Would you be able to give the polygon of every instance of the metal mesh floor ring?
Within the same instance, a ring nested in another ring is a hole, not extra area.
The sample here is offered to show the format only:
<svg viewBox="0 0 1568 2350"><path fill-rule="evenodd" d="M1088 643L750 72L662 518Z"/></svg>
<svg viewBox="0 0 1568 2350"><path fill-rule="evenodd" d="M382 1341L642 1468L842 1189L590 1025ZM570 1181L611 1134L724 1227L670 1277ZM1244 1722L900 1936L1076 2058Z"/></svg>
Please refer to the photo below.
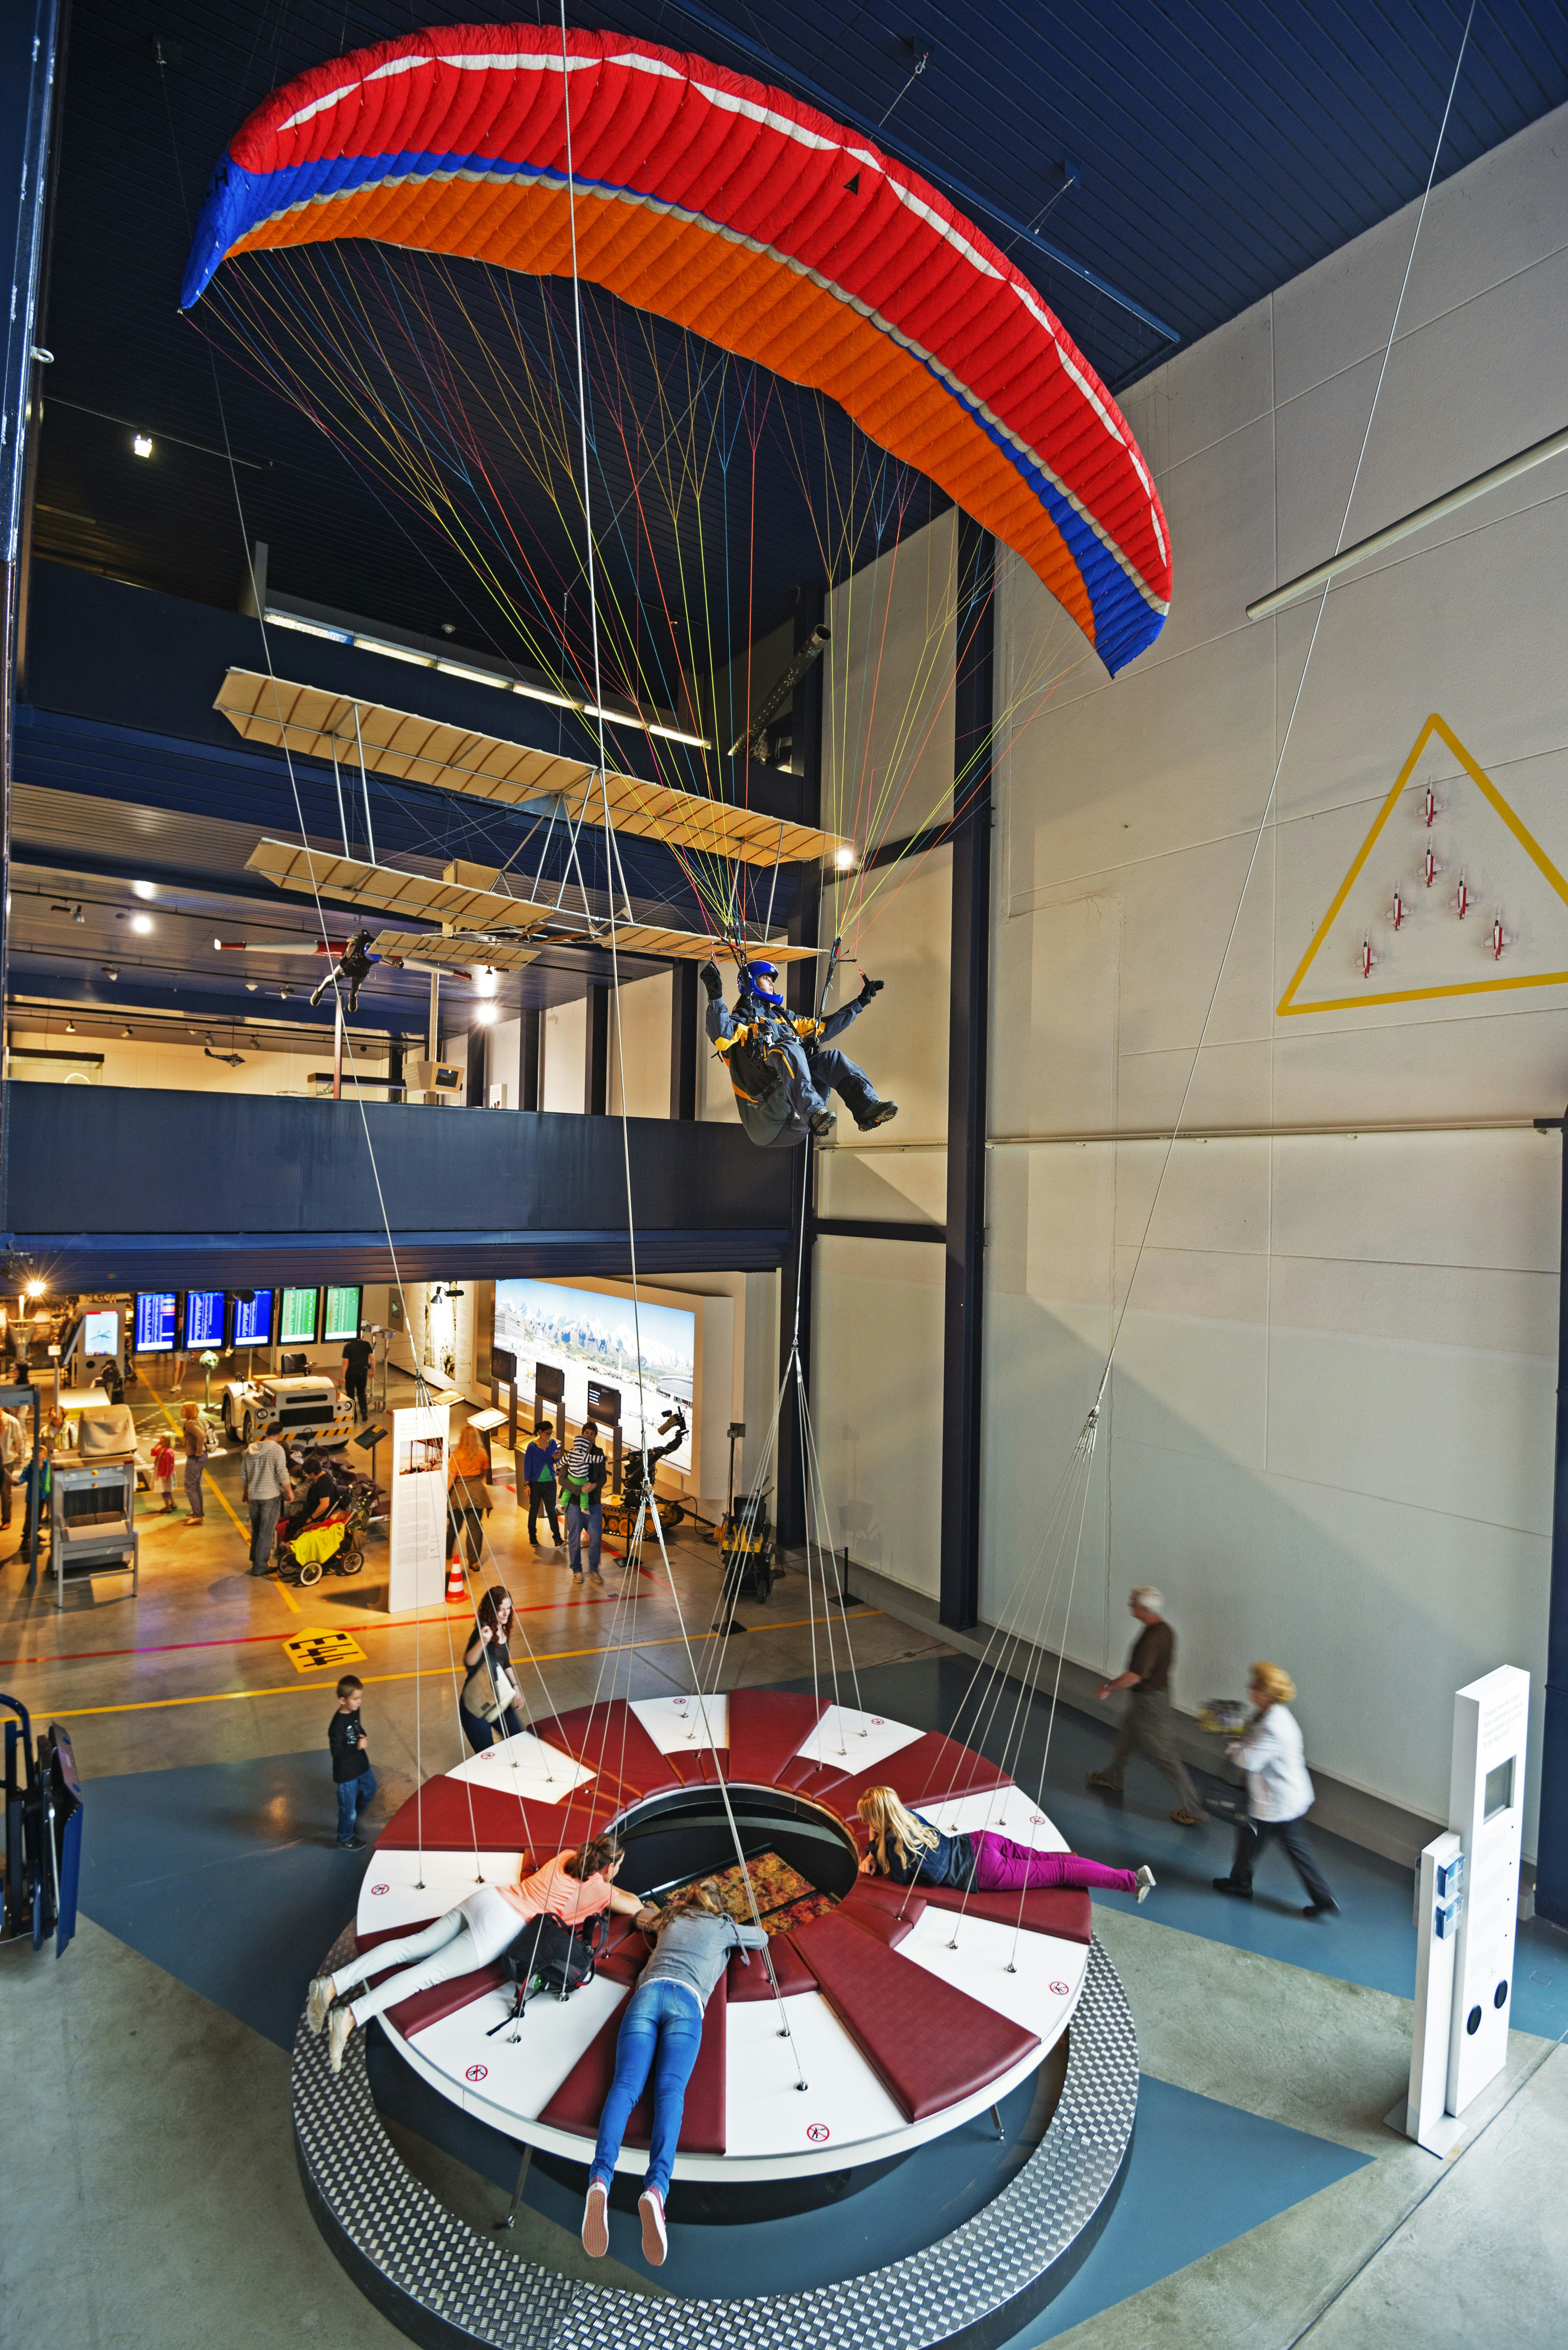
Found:
<svg viewBox="0 0 1568 2350"><path fill-rule="evenodd" d="M507 2251L452 2215L408 2171L388 2136L369 2089L363 2033L350 2041L339 2076L329 2072L327 2036L312 2036L302 2020L294 2047L293 2101L298 2159L322 2232L351 2274L375 2272L375 2301L404 2334L420 2342L473 2343L502 2350L937 2350L937 2345L1005 2339L999 2319L1022 2296L1031 2296L1013 2326L1031 2314L1047 2271L1069 2251L1113 2188L1131 2138L1137 2095L1137 2035L1123 1986L1096 1939L1073 2021L1064 2091L1046 2135L1013 2180L973 2219L918 2253L852 2279L795 2293L726 2299L653 2298L569 2280ZM326 1970L353 1953L348 1933L327 1953Z"/></svg>

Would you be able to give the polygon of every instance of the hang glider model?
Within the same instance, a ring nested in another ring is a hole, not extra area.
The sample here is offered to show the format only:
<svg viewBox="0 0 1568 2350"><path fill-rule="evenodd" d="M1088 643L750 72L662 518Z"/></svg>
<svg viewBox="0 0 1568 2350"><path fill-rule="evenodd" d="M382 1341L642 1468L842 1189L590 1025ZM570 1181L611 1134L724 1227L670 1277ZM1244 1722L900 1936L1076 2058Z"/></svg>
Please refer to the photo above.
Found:
<svg viewBox="0 0 1568 2350"><path fill-rule="evenodd" d="M610 824L618 833L661 841L675 848L763 867L855 855L847 837L767 815L759 810L610 771L604 775L592 764L391 708L250 671L230 669L213 705L245 740L513 807L520 812L603 827L607 799Z"/></svg>
<svg viewBox="0 0 1568 2350"><path fill-rule="evenodd" d="M703 60L616 33L458 24L406 35L308 69L275 91L245 120L219 162L201 214L180 297L189 310L230 255L351 238L475 259L536 276L580 277L839 404L873 442L929 477L1034 571L1115 673L1155 640L1170 605L1168 529L1147 467L1115 400L1023 272L939 192L854 130L776 89Z"/></svg>
<svg viewBox="0 0 1568 2350"><path fill-rule="evenodd" d="M369 911L441 924L443 935L405 930L383 931L374 941L377 952L389 960L416 956L431 962L459 952L464 960L517 968L535 959L542 946L575 945L608 950L612 932L608 920L507 891L497 870L464 862L450 864L441 879L302 846L263 838L247 859L247 867L281 889L351 904ZM751 943L764 947L761 928L748 925L735 942L711 934L617 920L614 930L615 947L624 954L706 962L716 952L732 956ZM817 949L767 942L764 951L779 962L814 958Z"/></svg>

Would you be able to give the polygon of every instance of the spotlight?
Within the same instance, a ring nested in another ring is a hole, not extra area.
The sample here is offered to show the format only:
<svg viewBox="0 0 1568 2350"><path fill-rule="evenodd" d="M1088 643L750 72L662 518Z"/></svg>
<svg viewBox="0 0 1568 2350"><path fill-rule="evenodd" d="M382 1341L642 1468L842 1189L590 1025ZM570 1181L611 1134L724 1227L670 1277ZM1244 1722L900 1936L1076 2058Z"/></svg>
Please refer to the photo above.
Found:
<svg viewBox="0 0 1568 2350"><path fill-rule="evenodd" d="M835 853L834 862L836 868L841 871L847 871L853 868L856 860L854 847L847 844L844 844Z"/></svg>
<svg viewBox="0 0 1568 2350"><path fill-rule="evenodd" d="M139 458L150 459L153 452L153 442L151 437L143 433L138 432L133 435L133 453Z"/></svg>
<svg viewBox="0 0 1568 2350"><path fill-rule="evenodd" d="M124 1026L120 1032L122 1038L129 1039L132 1036L132 1029L129 1026Z"/></svg>
<svg viewBox="0 0 1568 2350"><path fill-rule="evenodd" d="M145 900L151 900L157 897L157 886L144 879L134 879L130 885L134 895Z"/></svg>
<svg viewBox="0 0 1568 2350"><path fill-rule="evenodd" d="M246 992L257 992L258 983L245 983Z"/></svg>
<svg viewBox="0 0 1568 2350"><path fill-rule="evenodd" d="M25 1295L31 1298L37 1298L45 1294L47 1285L42 1279L35 1277L27 1281L25 1285Z"/></svg>
<svg viewBox="0 0 1568 2350"><path fill-rule="evenodd" d="M82 906L78 903L75 908L73 915L74 923L82 924L86 921Z"/></svg>
<svg viewBox="0 0 1568 2350"><path fill-rule="evenodd" d="M73 1035L76 1032L76 1024L68 1021L66 1024L66 1033Z"/></svg>
<svg viewBox="0 0 1568 2350"><path fill-rule="evenodd" d="M118 981L119 974L118 969L108 966L101 966L104 974L111 981Z"/></svg>
<svg viewBox="0 0 1568 2350"><path fill-rule="evenodd" d="M138 914L132 917L130 926L134 933L144 935L151 933L154 926L151 917L144 914Z"/></svg>
<svg viewBox="0 0 1568 2350"><path fill-rule="evenodd" d="M474 1017L478 1024L486 1025L493 1024L496 1017L497 1007L492 1001L481 1001L474 1008Z"/></svg>

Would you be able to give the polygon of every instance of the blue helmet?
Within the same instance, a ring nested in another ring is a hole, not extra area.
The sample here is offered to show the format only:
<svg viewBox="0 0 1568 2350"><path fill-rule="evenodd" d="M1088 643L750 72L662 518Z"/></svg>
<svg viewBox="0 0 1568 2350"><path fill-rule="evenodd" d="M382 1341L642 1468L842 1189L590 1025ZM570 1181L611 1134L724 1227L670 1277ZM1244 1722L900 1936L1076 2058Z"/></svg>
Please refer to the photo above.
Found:
<svg viewBox="0 0 1568 2350"><path fill-rule="evenodd" d="M763 960L749 960L742 968L741 979L742 992L776 1009L784 1009L784 999L777 987L779 969L774 962Z"/></svg>

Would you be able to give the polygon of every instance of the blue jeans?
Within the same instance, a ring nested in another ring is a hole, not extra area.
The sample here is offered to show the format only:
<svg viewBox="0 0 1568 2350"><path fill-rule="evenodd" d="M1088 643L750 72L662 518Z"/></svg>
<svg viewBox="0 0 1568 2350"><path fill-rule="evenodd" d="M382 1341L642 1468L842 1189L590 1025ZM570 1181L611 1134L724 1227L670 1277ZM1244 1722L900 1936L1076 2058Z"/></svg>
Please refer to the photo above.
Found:
<svg viewBox="0 0 1568 2350"><path fill-rule="evenodd" d="M371 1769L368 1766L358 1777L337 1783L338 1812L337 1840L339 1846L347 1846L356 1832L358 1813L373 1800L377 1792L377 1784Z"/></svg>
<svg viewBox="0 0 1568 2350"><path fill-rule="evenodd" d="M681 2125L685 2090L700 2050L703 2018L694 1992L673 1981L657 1981L636 1991L628 2004L618 2038L616 2073L603 2112L589 2180L609 2186L628 2117L647 2085L650 2068L653 2074L653 2127L645 2186L667 2199Z"/></svg>
<svg viewBox="0 0 1568 2350"><path fill-rule="evenodd" d="M514 1707L508 1708L495 1724L489 1723L462 1705L460 1699L459 1711L462 1727L472 1749L476 1753L489 1748L498 1736L509 1737L520 1734L524 1726Z"/></svg>
<svg viewBox="0 0 1568 2350"><path fill-rule="evenodd" d="M588 1530L588 1565L590 1572L597 1574L600 1568L602 1532L602 1503L600 1496L596 1492L586 1513L579 1502L574 1500L567 1502L566 1513L569 1570L575 1575L581 1573L581 1538L585 1521Z"/></svg>

